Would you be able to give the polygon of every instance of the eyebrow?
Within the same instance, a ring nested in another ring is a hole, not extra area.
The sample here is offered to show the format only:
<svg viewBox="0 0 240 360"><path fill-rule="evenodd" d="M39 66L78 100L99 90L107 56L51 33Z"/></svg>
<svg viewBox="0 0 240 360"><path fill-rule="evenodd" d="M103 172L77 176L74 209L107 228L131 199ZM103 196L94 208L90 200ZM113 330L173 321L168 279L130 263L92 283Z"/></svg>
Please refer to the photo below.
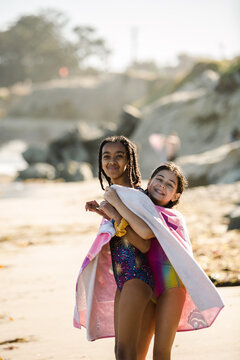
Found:
<svg viewBox="0 0 240 360"><path fill-rule="evenodd" d="M168 180L176 185L176 182L174 180L168 179ZM164 178L164 179L166 178L162 175L157 175L156 178L159 177Z"/></svg>
<svg viewBox="0 0 240 360"><path fill-rule="evenodd" d="M116 154L124 154L127 152L121 151L117 151ZM102 155L112 153L109 151L104 151L102 154Z"/></svg>

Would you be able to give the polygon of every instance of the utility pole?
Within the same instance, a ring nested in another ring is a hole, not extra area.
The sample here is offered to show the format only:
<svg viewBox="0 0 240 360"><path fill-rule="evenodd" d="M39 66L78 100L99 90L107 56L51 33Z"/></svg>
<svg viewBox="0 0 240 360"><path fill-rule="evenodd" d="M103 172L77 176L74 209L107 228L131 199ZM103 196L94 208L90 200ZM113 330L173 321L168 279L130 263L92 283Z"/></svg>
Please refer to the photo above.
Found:
<svg viewBox="0 0 240 360"><path fill-rule="evenodd" d="M139 28L136 26L132 27L131 28L131 47L130 51L131 55L131 63L133 64L137 62L138 60L138 44Z"/></svg>

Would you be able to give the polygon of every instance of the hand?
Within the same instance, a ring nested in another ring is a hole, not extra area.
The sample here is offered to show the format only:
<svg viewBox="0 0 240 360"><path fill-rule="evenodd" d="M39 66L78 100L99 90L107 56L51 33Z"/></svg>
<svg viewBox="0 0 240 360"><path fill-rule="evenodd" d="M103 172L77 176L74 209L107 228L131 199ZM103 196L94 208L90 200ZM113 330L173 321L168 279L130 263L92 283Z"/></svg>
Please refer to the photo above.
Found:
<svg viewBox="0 0 240 360"><path fill-rule="evenodd" d="M104 199L113 206L115 207L118 203L120 199L119 198L115 190L109 187L106 187L104 195Z"/></svg>
<svg viewBox="0 0 240 360"><path fill-rule="evenodd" d="M109 219L114 219L118 223L120 222L122 217L121 216L115 208L107 201L102 201L99 206L99 210L102 210L105 214L105 215L109 217Z"/></svg>
<svg viewBox="0 0 240 360"><path fill-rule="evenodd" d="M85 210L87 211L94 212L100 215L101 216L102 216L109 220L109 219L103 211L104 210L99 209L99 205L97 201L95 200L87 202L86 202L85 206Z"/></svg>

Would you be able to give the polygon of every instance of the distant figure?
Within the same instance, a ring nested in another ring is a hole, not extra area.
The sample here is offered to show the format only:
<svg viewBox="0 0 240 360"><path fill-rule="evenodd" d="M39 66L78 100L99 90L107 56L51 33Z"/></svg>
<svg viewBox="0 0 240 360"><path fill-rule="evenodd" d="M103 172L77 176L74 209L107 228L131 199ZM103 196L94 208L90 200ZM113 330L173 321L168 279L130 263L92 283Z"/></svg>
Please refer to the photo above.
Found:
<svg viewBox="0 0 240 360"><path fill-rule="evenodd" d="M166 153L167 161L175 161L179 153L181 144L180 139L177 133L176 132L172 132L166 137L165 142L165 149Z"/></svg>
<svg viewBox="0 0 240 360"><path fill-rule="evenodd" d="M152 147L159 156L160 158L160 162L173 161L177 158L178 155L180 150L181 142L176 132L172 132L167 136L160 134L154 133L149 136L149 142Z"/></svg>
<svg viewBox="0 0 240 360"><path fill-rule="evenodd" d="M159 162L162 163L166 162L167 160L165 145L165 141L166 139L165 135L154 133L149 136L149 142L152 147L155 151L159 157Z"/></svg>
<svg viewBox="0 0 240 360"><path fill-rule="evenodd" d="M240 132L238 128L236 127L231 131L230 136L230 142L232 142L236 141L240 139Z"/></svg>

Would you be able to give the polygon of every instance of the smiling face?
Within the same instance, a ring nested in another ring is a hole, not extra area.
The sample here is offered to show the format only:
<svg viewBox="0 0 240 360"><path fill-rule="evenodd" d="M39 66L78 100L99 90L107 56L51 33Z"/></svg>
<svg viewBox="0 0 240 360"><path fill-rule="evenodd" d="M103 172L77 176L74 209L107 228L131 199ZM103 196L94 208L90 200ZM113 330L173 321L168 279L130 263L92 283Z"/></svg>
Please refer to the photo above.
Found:
<svg viewBox="0 0 240 360"><path fill-rule="evenodd" d="M111 183L126 186L130 186L130 182L129 182L127 169L129 162L127 156L127 152L125 146L119 142L113 143L107 143L103 146L102 151L102 155L101 159L102 163L102 168L105 174L111 179Z"/></svg>
<svg viewBox="0 0 240 360"><path fill-rule="evenodd" d="M157 205L162 206L166 206L170 201L174 201L178 199L180 197L180 193L177 192L178 184L178 179L176 175L171 171L167 170L160 170L150 181L149 179L148 188L148 194L152 201Z"/></svg>

